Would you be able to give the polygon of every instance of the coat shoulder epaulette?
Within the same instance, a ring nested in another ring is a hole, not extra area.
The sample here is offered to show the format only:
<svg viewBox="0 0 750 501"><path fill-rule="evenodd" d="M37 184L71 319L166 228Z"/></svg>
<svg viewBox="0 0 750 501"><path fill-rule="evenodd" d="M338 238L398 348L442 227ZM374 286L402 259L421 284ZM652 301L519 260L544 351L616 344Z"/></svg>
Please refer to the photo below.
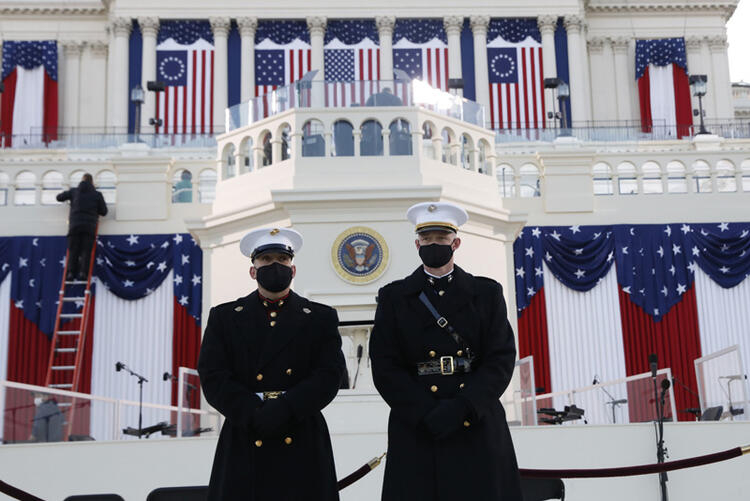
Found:
<svg viewBox="0 0 750 501"><path fill-rule="evenodd" d="M317 302L304 298L304 300L307 304L307 307L314 313L328 313L335 310L334 308L328 305L321 303Z"/></svg>
<svg viewBox="0 0 750 501"><path fill-rule="evenodd" d="M216 311L218 313L227 311L232 310L238 306L238 305L242 305L243 298L238 298L238 299L213 306L211 309Z"/></svg>
<svg viewBox="0 0 750 501"><path fill-rule="evenodd" d="M501 284L492 278L480 276L475 276L475 282L477 290L480 294L492 293L502 289Z"/></svg>
<svg viewBox="0 0 750 501"><path fill-rule="evenodd" d="M400 279L391 282L385 285L379 289L377 296L378 299L392 294L402 288L407 281L404 279Z"/></svg>

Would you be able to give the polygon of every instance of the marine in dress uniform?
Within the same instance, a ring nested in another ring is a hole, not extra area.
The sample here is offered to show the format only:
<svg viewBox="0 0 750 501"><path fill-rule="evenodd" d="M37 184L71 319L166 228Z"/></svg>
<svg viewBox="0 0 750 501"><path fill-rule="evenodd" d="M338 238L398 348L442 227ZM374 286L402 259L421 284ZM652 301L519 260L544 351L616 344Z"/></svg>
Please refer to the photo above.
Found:
<svg viewBox="0 0 750 501"><path fill-rule="evenodd" d="M345 367L336 311L328 306L310 301L290 291L290 284L296 270L291 260L302 244L302 236L292 229L262 229L248 233L240 243L241 251L252 259L251 278L258 280L258 289L247 296L211 309L203 339L198 366L202 388L208 402L226 417L217 446L210 482L208 499L212 501L279 501L338 500L337 483L329 432L321 410L335 398Z"/></svg>
<svg viewBox="0 0 750 501"><path fill-rule="evenodd" d="M414 205L406 216L416 226L418 252L424 264L403 280L393 282L380 289L370 345L374 383L391 409L388 428L388 453L382 496L383 501L453 501L459 499L482 501L518 501L522 499L516 458L500 397L510 382L516 354L514 338L500 284L488 278L473 276L453 264L453 252L459 248L458 227L468 220L467 212L454 204L435 202Z"/></svg>

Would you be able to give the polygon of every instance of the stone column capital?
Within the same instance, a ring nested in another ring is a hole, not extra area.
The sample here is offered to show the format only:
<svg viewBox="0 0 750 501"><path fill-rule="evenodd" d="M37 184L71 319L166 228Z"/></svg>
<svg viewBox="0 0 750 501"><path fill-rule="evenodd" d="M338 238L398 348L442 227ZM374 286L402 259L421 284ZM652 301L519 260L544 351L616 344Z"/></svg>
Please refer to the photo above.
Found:
<svg viewBox="0 0 750 501"><path fill-rule="evenodd" d="M617 36L619 37L614 37L611 41L613 47L614 53L626 53L630 46L631 41L629 37L621 36Z"/></svg>
<svg viewBox="0 0 750 501"><path fill-rule="evenodd" d="M548 34L553 34L557 26L558 16L554 15L542 15L537 17L537 24L541 34L543 35Z"/></svg>
<svg viewBox="0 0 750 501"><path fill-rule="evenodd" d="M686 49L693 50L699 50L701 46L704 41L704 37L700 36L693 35L685 37Z"/></svg>
<svg viewBox="0 0 750 501"><path fill-rule="evenodd" d="M231 19L227 17L210 17L209 20L214 36L215 37L227 37L231 26Z"/></svg>
<svg viewBox="0 0 750 501"><path fill-rule="evenodd" d="M237 18L237 22L241 37L254 37L257 29L258 23L258 17L241 17Z"/></svg>
<svg viewBox="0 0 750 501"><path fill-rule="evenodd" d="M486 35L490 21L490 16L486 15L475 15L470 17L470 24L472 31L474 35Z"/></svg>
<svg viewBox="0 0 750 501"><path fill-rule="evenodd" d="M583 28L584 22L583 17L579 15L564 16L564 25L568 33L580 33Z"/></svg>
<svg viewBox="0 0 750 501"><path fill-rule="evenodd" d="M380 35L392 35L394 30L396 20L395 16L379 16L375 18L376 26Z"/></svg>
<svg viewBox="0 0 750 501"><path fill-rule="evenodd" d="M597 53L601 53L603 50L606 41L606 37L592 37L588 39L588 47L590 52Z"/></svg>
<svg viewBox="0 0 750 501"><path fill-rule="evenodd" d="M121 17L117 17L112 20L109 26L109 28L113 34L117 37L128 37L132 30L132 20L129 18Z"/></svg>
<svg viewBox="0 0 750 501"><path fill-rule="evenodd" d="M71 40L64 40L59 42L63 49L64 54L67 56L79 56L82 52L84 46L83 42Z"/></svg>
<svg viewBox="0 0 750 501"><path fill-rule="evenodd" d="M139 17L138 20L142 35L144 38L148 36L154 38L157 36L159 29L159 18L155 17Z"/></svg>
<svg viewBox="0 0 750 501"><path fill-rule="evenodd" d="M727 38L725 34L719 34L721 35L716 35L708 37L707 40L709 47L712 51L721 51L727 49Z"/></svg>
<svg viewBox="0 0 750 501"><path fill-rule="evenodd" d="M443 24L447 35L460 35L464 22L463 16L453 15L443 17Z"/></svg>
<svg viewBox="0 0 750 501"><path fill-rule="evenodd" d="M324 36L327 25L327 18L322 16L311 16L306 18L307 25L311 36Z"/></svg>
<svg viewBox="0 0 750 501"><path fill-rule="evenodd" d="M89 51L93 54L97 56L102 56L108 54L108 43L103 41L94 41L86 43Z"/></svg>

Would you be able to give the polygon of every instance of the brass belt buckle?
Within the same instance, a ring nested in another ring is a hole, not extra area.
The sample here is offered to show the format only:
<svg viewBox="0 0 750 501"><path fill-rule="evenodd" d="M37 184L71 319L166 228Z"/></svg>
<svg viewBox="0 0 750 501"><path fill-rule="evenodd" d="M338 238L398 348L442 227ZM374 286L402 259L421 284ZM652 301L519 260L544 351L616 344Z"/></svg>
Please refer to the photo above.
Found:
<svg viewBox="0 0 750 501"><path fill-rule="evenodd" d="M278 399L279 397L282 393L281 391L266 391L268 392L263 392L264 400L267 400Z"/></svg>
<svg viewBox="0 0 750 501"><path fill-rule="evenodd" d="M441 356L440 361L440 370L442 375L453 375L455 366L454 365L454 356ZM446 364L450 368L446 370Z"/></svg>

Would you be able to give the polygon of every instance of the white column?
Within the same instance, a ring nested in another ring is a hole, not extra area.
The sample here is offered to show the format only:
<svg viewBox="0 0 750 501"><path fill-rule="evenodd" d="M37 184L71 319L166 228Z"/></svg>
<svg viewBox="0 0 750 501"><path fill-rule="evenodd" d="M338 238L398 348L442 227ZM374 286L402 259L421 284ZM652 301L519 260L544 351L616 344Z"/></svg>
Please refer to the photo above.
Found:
<svg viewBox="0 0 750 501"><path fill-rule="evenodd" d="M630 68L634 65L629 64L628 54L630 43L630 39L626 37L616 37L612 42L614 62L614 77L616 97L616 116L618 120L632 120L635 118L634 111L631 106L632 93L635 86L634 71L631 73Z"/></svg>
<svg viewBox="0 0 750 501"><path fill-rule="evenodd" d="M707 92L702 100L705 117L711 119L717 118L716 110L718 109L716 100L717 94L715 91L715 81L713 71L712 58L709 46L709 41L708 37L702 37L700 44L700 50L703 73L696 72L691 70L692 74L706 74L708 79L707 84Z"/></svg>
<svg viewBox="0 0 750 501"><path fill-rule="evenodd" d="M64 56L63 61L61 83L62 95L61 118L60 122L63 127L68 128L75 128L79 126L81 56L83 48L83 43L76 41L64 41L59 44L62 46Z"/></svg>
<svg viewBox="0 0 750 501"><path fill-rule="evenodd" d="M703 74L708 75L710 72L705 63L702 54L703 37L697 36L690 36L685 38L688 71L688 75L695 74ZM695 110L699 109L698 97L694 97L691 90L691 109ZM700 124L700 117L693 115L693 124ZM704 98L704 106L706 103Z"/></svg>
<svg viewBox="0 0 750 501"><path fill-rule="evenodd" d="M108 117L108 125L123 133L127 128L128 122L128 114L129 92L128 86L129 64L129 36L132 29L132 19L120 17L114 19L110 25L110 29L113 35L114 41L111 47L111 61L108 65L109 72L108 77L108 97L111 107Z"/></svg>
<svg viewBox="0 0 750 501"><path fill-rule="evenodd" d="M572 116L568 118L569 123L587 121L586 110L587 110L586 101L587 97L585 93L585 74L583 62L583 42L581 39L581 32L583 20L580 16L565 16L564 22L567 33L569 66L569 79L571 111Z"/></svg>
<svg viewBox="0 0 750 501"><path fill-rule="evenodd" d="M592 87L591 91L592 111L592 121L614 121L617 116L617 102L613 95L616 87L614 57L610 39L606 37L592 37L588 42L590 61L590 69L596 72L597 78L597 85Z"/></svg>
<svg viewBox="0 0 750 501"><path fill-rule="evenodd" d="M231 24L230 18L210 18L210 23L212 28L214 39L214 76L215 80L214 93L214 132L220 131L223 132L225 128L225 115L228 104L228 35Z"/></svg>
<svg viewBox="0 0 750 501"><path fill-rule="evenodd" d="M100 128L105 124L106 96L106 74L108 44L100 41L86 43L81 61L81 74L85 77L84 84L86 91L79 94L79 112L78 123L79 127Z"/></svg>
<svg viewBox="0 0 750 501"><path fill-rule="evenodd" d="M732 93L727 51L727 39L725 34L708 38L709 46L711 57L712 74L708 76L709 82L713 80L713 91L715 95L716 109L713 115L720 120L729 120L734 118L734 110L732 98Z"/></svg>
<svg viewBox="0 0 750 501"><path fill-rule="evenodd" d="M543 78L557 78L556 65L556 53L554 36L557 25L558 16L554 15L542 15L537 18L537 24L541 34L542 40L543 70ZM554 102L555 96L554 90L544 90L545 108L548 111L557 110L558 104ZM554 124L554 119L550 120L546 116L547 127L552 127Z"/></svg>
<svg viewBox="0 0 750 501"><path fill-rule="evenodd" d="M243 17L237 19L238 26L241 38L241 102L246 102L254 97L255 81L254 48L254 40L258 22L257 17Z"/></svg>
<svg viewBox="0 0 750 501"><path fill-rule="evenodd" d="M375 18L376 25L378 30L380 51L380 80L390 81L394 80L393 69L393 51L392 46L393 42L392 38L395 25L395 16L380 16Z"/></svg>
<svg viewBox="0 0 750 501"><path fill-rule="evenodd" d="M315 80L325 80L324 69L324 55L323 51L325 30L326 30L327 22L326 18L321 16L313 16L306 19L310 35L311 51L311 70L319 70Z"/></svg>
<svg viewBox="0 0 750 501"><path fill-rule="evenodd" d="M448 42L449 74L449 79L462 79L461 54L461 33L465 19L461 16L446 16L443 20ZM458 92L459 95L463 95L463 91L461 88Z"/></svg>
<svg viewBox="0 0 750 501"><path fill-rule="evenodd" d="M489 109L489 82L487 58L487 32L490 20L490 16L484 15L470 16L470 24L473 34L475 69L475 81L476 101Z"/></svg>
<svg viewBox="0 0 750 501"><path fill-rule="evenodd" d="M137 19L141 30L142 38L142 78L141 85L145 94L145 101L141 109L141 133L154 133L154 127L149 125L149 119L156 117L156 98L155 93L147 91L147 81L156 81L156 45L159 28L159 19L155 17L142 17ZM129 88L127 94L129 94Z"/></svg>

